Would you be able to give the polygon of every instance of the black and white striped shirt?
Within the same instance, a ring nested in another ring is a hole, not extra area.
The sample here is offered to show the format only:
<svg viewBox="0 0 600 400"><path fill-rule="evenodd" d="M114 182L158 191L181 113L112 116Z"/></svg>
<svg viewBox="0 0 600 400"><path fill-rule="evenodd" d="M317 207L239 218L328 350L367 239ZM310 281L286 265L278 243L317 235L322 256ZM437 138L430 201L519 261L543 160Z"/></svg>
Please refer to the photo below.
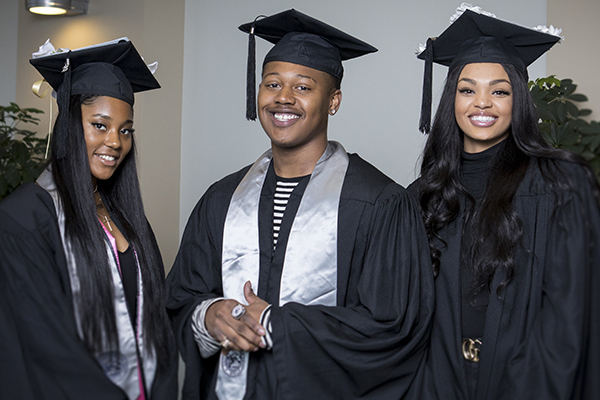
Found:
<svg viewBox="0 0 600 400"><path fill-rule="evenodd" d="M290 197L293 191L303 177L287 179L284 179L277 177L277 181L274 198L273 213L273 247L275 248L277 244L280 229L283 217L285 211Z"/></svg>

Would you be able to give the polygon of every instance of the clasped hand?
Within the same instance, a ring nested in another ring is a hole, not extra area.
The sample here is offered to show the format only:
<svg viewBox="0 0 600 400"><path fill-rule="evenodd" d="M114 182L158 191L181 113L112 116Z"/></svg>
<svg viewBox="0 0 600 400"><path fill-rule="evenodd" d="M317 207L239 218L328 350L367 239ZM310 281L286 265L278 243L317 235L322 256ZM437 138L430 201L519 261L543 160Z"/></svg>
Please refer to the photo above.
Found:
<svg viewBox="0 0 600 400"><path fill-rule="evenodd" d="M226 341L227 345L225 351L233 350L242 351L256 351L265 346L261 339L266 334L265 329L259 322L262 313L269 304L257 296L253 292L250 281L247 281L244 286L244 295L248 305L245 307L246 311L238 321L231 315L231 310L239 303L235 300L229 299L217 301L210 306L206 312L205 321L206 327L210 335L217 340L222 343Z"/></svg>

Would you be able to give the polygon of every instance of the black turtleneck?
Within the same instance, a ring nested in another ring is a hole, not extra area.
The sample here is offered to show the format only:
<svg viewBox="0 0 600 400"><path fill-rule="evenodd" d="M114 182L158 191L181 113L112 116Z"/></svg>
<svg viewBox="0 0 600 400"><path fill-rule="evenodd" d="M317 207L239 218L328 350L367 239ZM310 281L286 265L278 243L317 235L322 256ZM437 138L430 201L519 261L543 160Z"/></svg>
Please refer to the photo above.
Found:
<svg viewBox="0 0 600 400"><path fill-rule="evenodd" d="M469 295L473 281L470 270L464 261L461 265L462 303L462 327L463 337L468 338L482 338L484 330L486 313L490 295L489 291L483 291L474 297ZM484 151L477 153L468 153L463 150L462 155L462 161L461 174L462 182L468 192L475 200L476 204L480 204L483 198L488 180L491 174L492 160L504 143L502 142Z"/></svg>

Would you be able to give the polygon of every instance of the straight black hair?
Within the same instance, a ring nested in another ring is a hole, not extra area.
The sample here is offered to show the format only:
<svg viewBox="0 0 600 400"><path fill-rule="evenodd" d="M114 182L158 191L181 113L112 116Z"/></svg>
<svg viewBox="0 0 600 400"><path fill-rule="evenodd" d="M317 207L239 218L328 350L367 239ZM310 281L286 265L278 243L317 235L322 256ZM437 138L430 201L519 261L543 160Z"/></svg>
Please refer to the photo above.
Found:
<svg viewBox="0 0 600 400"><path fill-rule="evenodd" d="M114 290L105 242L106 235L97 218L91 175L82 121L81 106L93 103L98 96L76 95L70 98L70 120L66 122L67 130L61 129L61 119L66 115L59 112L52 136L52 153L50 164L65 215L65 232L75 256L79 291L74 293L75 311L79 316L84 342L91 353L118 348L118 337L113 300ZM143 293L144 330L147 338L147 352L156 354L159 369L169 366L169 351L175 351L173 338L165 308L164 291L164 270L161 257L151 229L145 216L137 174L135 141L132 136L132 148L110 179L97 181L97 187L110 211L122 225L126 237L136 252L141 270ZM58 159L57 143L67 143L66 156Z"/></svg>

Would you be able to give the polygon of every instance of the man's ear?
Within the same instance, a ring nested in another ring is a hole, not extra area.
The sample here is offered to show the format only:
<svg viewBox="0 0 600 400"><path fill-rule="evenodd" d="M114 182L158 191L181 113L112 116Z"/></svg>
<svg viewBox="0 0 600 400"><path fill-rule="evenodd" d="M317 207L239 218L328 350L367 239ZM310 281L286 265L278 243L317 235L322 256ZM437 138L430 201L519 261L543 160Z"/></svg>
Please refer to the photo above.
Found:
<svg viewBox="0 0 600 400"><path fill-rule="evenodd" d="M339 108L341 104L342 97L342 93L340 89L336 89L332 94L330 98L329 108L328 113L331 115L335 115L339 109Z"/></svg>

